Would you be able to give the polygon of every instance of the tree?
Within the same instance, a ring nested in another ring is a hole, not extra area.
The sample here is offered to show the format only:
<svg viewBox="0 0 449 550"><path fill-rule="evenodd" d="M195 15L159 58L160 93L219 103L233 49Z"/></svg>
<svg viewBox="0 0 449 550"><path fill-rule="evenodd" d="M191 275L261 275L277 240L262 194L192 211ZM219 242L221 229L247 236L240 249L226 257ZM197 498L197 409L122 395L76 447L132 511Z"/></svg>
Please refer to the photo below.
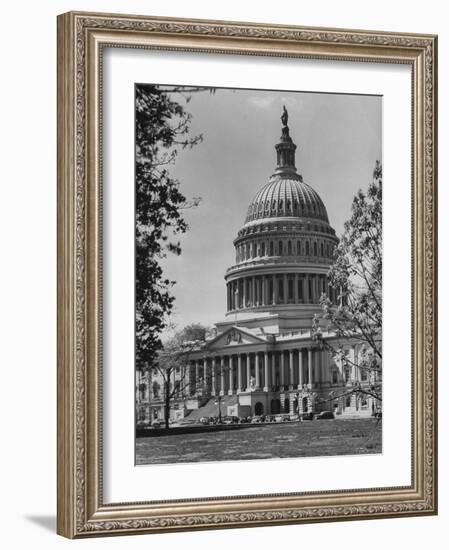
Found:
<svg viewBox="0 0 449 550"><path fill-rule="evenodd" d="M185 96L185 91L195 91L195 89L165 89L159 86L145 84L136 86L136 159L135 163L136 185L136 228L135 232L136 252L135 268L136 316L136 366L140 369L147 368L154 363L157 353L163 347L160 336L167 323L167 316L172 309L174 300L171 289L175 282L165 278L159 261L169 253L181 254L181 247L177 235L186 232L188 227L183 215L183 209L198 204L198 198L188 202L179 189L180 181L170 176L169 167L174 163L180 148L189 148L199 143L203 136L189 137L191 117L181 102L188 103L191 96ZM179 102L173 97L180 97Z"/></svg>
<svg viewBox="0 0 449 550"><path fill-rule="evenodd" d="M335 251L334 262L328 273L329 285L335 289L337 296L337 306L324 294L320 301L323 312L321 316L315 316L312 329L312 335L322 348L326 349L343 368L355 366L366 374L367 384L356 383L350 388L346 388L343 394L332 395L331 400L352 393L373 397L379 405L382 400L381 376L382 372L382 167L378 160L373 173L373 179L366 192L359 190L353 200L350 219L344 224L344 232ZM344 348L345 343L362 343L361 356L355 360L348 355ZM327 337L323 332L322 328L327 322Z"/></svg>
<svg viewBox="0 0 449 550"><path fill-rule="evenodd" d="M164 405L165 428L169 428L170 413L173 401L175 399L183 397L187 393L200 388L204 380L191 379L189 371L189 362L191 353L200 348L205 342L208 329L200 324L192 324L177 332L168 340L164 344L163 348L159 352L157 358L152 367L152 371L160 376L162 382L162 386Z"/></svg>

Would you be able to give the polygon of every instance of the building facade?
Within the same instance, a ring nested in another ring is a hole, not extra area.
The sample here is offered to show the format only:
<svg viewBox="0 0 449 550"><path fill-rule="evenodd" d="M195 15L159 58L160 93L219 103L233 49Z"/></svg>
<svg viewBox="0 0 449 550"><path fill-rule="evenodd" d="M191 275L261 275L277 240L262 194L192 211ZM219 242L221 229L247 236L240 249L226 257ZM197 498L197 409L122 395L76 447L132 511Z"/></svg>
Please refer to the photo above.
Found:
<svg viewBox="0 0 449 550"><path fill-rule="evenodd" d="M175 421L185 417L193 421L205 416L231 415L242 417L267 414L291 414L329 410L341 414L358 416L373 413L374 399L349 391L357 384L362 386L371 383L366 369L357 367L363 346L356 340L345 348L349 362L335 362L329 353L318 346L311 333L314 316L321 312L320 299L324 293L333 301L337 301L337 293L328 283L327 275L338 240L329 220L325 205L315 190L305 182L297 171L295 162L296 146L290 135L287 110L283 109L281 138L275 146L277 161L275 171L249 204L245 221L234 240L235 262L225 273L227 299L225 320L215 324L216 335L186 352L185 366L173 372L172 384L178 384L179 390L173 398L169 414ZM137 420L148 422L163 420L167 411L164 406L163 389L165 382L156 372L137 375ZM323 337L332 337L323 326ZM336 392L343 397L334 399Z"/></svg>

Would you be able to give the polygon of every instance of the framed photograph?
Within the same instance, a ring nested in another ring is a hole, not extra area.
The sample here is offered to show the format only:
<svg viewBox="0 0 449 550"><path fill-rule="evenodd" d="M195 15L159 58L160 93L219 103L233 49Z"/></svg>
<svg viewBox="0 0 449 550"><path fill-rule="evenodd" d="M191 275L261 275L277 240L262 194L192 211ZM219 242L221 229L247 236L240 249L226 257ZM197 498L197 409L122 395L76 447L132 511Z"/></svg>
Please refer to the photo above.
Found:
<svg viewBox="0 0 449 550"><path fill-rule="evenodd" d="M437 514L436 272L437 36L73 12L58 17L58 533L69 538Z"/></svg>

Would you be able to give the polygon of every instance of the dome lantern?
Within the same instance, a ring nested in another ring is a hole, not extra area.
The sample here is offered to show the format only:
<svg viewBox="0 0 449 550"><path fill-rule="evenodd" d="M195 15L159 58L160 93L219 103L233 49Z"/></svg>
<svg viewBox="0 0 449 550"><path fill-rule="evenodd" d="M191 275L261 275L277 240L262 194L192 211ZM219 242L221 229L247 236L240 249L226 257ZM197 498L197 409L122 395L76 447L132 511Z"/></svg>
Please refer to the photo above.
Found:
<svg viewBox="0 0 449 550"><path fill-rule="evenodd" d="M295 152L297 147L292 140L289 133L288 120L288 112L284 104L283 108L283 112L281 116L282 125L282 132L280 142L275 146L277 153L277 164L276 173L296 172L295 159Z"/></svg>

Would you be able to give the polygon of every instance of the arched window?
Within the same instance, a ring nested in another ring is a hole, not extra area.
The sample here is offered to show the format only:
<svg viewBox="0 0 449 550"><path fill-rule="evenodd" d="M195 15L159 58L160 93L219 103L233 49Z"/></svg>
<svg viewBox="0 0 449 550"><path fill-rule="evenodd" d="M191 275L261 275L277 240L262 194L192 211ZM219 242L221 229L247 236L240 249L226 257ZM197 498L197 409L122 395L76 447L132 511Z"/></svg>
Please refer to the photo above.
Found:
<svg viewBox="0 0 449 550"><path fill-rule="evenodd" d="M288 255L291 255L292 253L292 244L290 240L288 242Z"/></svg>
<svg viewBox="0 0 449 550"><path fill-rule="evenodd" d="M269 255L272 256L274 255L274 244L272 240L270 243L270 251Z"/></svg>
<svg viewBox="0 0 449 550"><path fill-rule="evenodd" d="M309 241L306 241L305 245L306 251L306 256L309 256L310 254L310 246Z"/></svg>
<svg viewBox="0 0 449 550"><path fill-rule="evenodd" d="M257 255L257 247L256 243L253 243L252 257L255 258Z"/></svg>
<svg viewBox="0 0 449 550"><path fill-rule="evenodd" d="M298 239L297 244L297 255L301 255L301 243Z"/></svg>
<svg viewBox="0 0 449 550"><path fill-rule="evenodd" d="M317 253L317 244L318 243L314 242L314 256L315 256L319 255Z"/></svg>
<svg viewBox="0 0 449 550"><path fill-rule="evenodd" d="M324 254L324 246L322 242L321 241L320 248L320 255L323 256Z"/></svg>
<svg viewBox="0 0 449 550"><path fill-rule="evenodd" d="M260 254L261 256L265 256L265 242L262 242L261 245L260 252L261 250Z"/></svg>
<svg viewBox="0 0 449 550"><path fill-rule="evenodd" d="M279 241L278 250L279 255L282 255L283 253L283 245L282 241Z"/></svg>

